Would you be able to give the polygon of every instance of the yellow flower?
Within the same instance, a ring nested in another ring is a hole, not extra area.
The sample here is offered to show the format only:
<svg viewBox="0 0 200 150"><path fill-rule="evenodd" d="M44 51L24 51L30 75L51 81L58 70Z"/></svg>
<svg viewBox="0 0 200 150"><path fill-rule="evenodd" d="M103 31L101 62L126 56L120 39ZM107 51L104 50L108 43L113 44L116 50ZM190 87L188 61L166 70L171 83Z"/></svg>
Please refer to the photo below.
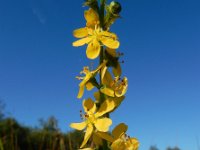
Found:
<svg viewBox="0 0 200 150"><path fill-rule="evenodd" d="M91 136L94 130L95 127L96 129L96 131L105 132L107 132L108 131L111 124L112 124L112 120L111 119L106 117L101 117L105 114L111 111L114 107L114 103L111 101L105 100L100 107L96 113L96 105L90 98L88 99L83 101L83 106L85 113L83 116L84 121L80 123L72 123L71 122L70 127L78 130L82 130L86 128L86 132L84 138L84 142L83 140L81 147L79 148L83 148L83 147L87 142Z"/></svg>
<svg viewBox="0 0 200 150"><path fill-rule="evenodd" d="M111 149L114 150L138 150L139 146L139 143L137 139L135 138L131 138L124 133L127 131L127 125L126 125L122 123L115 127L115 128L112 132L113 138L114 136L114 141L111 146Z"/></svg>
<svg viewBox="0 0 200 150"><path fill-rule="evenodd" d="M122 97L108 97L107 100L113 101L115 105L115 108L110 112L112 112L120 105L123 100L124 100L125 96L120 96ZM97 102L100 102L100 92L98 91L96 92L94 92L94 96Z"/></svg>
<svg viewBox="0 0 200 150"><path fill-rule="evenodd" d="M85 74L85 76L83 77L76 77L77 79L82 80L80 84L79 85L79 90L77 98L81 98L83 96L84 92L84 89L86 86L87 90L91 90L95 87L94 86L90 81L96 74L100 69L106 65L107 61L105 61L95 70L91 71L90 72L89 67L84 67L82 72L81 70L81 74Z"/></svg>
<svg viewBox="0 0 200 150"><path fill-rule="evenodd" d="M107 70L105 73L102 81L105 86L100 89L101 92L111 97L119 97L123 96L126 92L128 87L128 79L125 77L122 79L121 80L119 76L118 76L113 79L111 75Z"/></svg>
<svg viewBox="0 0 200 150"><path fill-rule="evenodd" d="M77 38L82 38L78 40L74 42L73 41L73 46L77 47L86 44L88 44L86 51L86 54L89 59L94 59L98 57L100 53L101 47L102 44L112 49L117 49L119 46L119 42L117 39L117 38L116 34L107 31L103 31L99 26L99 18L95 11L92 9L87 10L89 11L85 11L85 18L87 22L86 25L86 27L75 30L74 29L73 35Z"/></svg>

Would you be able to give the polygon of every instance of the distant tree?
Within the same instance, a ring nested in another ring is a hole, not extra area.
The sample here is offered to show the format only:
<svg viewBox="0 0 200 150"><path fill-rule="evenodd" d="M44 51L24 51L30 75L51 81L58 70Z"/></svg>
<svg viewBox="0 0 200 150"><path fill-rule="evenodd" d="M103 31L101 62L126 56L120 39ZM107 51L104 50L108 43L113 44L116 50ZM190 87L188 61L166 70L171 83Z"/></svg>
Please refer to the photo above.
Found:
<svg viewBox="0 0 200 150"><path fill-rule="evenodd" d="M15 119L11 118L4 118L0 123L0 137L3 144L4 149L7 150L14 150L18 149L23 150L27 150L28 148L28 136L30 132L31 131L27 128L20 125Z"/></svg>
<svg viewBox="0 0 200 150"><path fill-rule="evenodd" d="M43 130L52 131L58 131L59 130L58 127L58 123L57 119L53 116L50 116L47 120L46 122L44 119L39 119L40 126L41 126Z"/></svg>
<svg viewBox="0 0 200 150"><path fill-rule="evenodd" d="M149 150L159 150L155 145L154 146L150 146Z"/></svg>
<svg viewBox="0 0 200 150"><path fill-rule="evenodd" d="M4 111L5 105L1 99L0 100L0 122L4 117Z"/></svg>
<svg viewBox="0 0 200 150"><path fill-rule="evenodd" d="M176 147L173 148L169 147L165 150L182 150L176 146Z"/></svg>

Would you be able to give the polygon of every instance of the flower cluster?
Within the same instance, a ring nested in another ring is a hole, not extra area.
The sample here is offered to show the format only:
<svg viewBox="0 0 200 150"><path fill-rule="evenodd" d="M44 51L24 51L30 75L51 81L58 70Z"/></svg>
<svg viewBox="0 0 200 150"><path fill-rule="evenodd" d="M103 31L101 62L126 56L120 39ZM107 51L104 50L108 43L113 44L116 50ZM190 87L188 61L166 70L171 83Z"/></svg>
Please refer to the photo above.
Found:
<svg viewBox="0 0 200 150"><path fill-rule="evenodd" d="M80 148L84 150L110 149L111 150L138 150L139 144L138 139L127 136L126 132L128 128L126 124L122 123L118 124L110 133L109 129L112 124L112 121L109 114L119 107L119 106L124 99L128 86L128 81L127 77L121 77L122 72L121 67L122 62L118 61L123 54L116 51L119 47L120 43L116 34L110 31L110 27L119 16L121 9L121 5L117 2L113 1L108 5L106 5L105 0L101 0L99 5L98 0L86 0L84 4L85 6L89 6L89 10L85 10L84 15L86 22L85 27L77 29L73 32L74 37L80 38L71 44L76 47L80 46L87 45L86 51L86 55L88 59L94 60L99 58L99 65L96 69L92 70L88 67L83 67L83 70L80 72L81 76L75 77L80 80L79 89L78 93L77 98L81 99L84 95L85 89L90 90L96 88L97 90L94 94L94 100L91 98L84 99L82 102L84 112L80 111L80 114L82 122L76 123L71 123L69 127L79 130L84 130L85 132L84 138Z"/></svg>

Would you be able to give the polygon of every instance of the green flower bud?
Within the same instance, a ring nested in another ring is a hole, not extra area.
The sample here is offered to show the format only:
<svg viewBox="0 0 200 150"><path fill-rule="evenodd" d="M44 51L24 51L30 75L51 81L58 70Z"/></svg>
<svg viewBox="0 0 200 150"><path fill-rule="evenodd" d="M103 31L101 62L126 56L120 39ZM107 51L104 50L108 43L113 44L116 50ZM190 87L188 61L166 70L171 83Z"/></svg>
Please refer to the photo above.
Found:
<svg viewBox="0 0 200 150"><path fill-rule="evenodd" d="M109 6L110 10L111 11L113 15L119 15L120 11L121 13L122 8L120 3L115 1L112 1Z"/></svg>
<svg viewBox="0 0 200 150"><path fill-rule="evenodd" d="M114 22L117 18L121 18L120 17L119 13L121 12L122 8L119 2L113 1L109 4L111 5L106 6L106 10L107 12L105 18L104 24L104 28L105 30L109 29L109 28Z"/></svg>

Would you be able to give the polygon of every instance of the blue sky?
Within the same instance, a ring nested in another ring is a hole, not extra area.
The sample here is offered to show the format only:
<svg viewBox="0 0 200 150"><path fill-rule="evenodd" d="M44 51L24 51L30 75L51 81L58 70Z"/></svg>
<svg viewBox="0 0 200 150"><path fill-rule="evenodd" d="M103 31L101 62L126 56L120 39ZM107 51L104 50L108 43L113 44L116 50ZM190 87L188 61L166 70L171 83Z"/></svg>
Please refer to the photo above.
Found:
<svg viewBox="0 0 200 150"><path fill-rule="evenodd" d="M136 137L141 141L141 146L140 150L147 150L150 145L156 145L160 150L164 150L168 146L174 146L178 145L182 150L197 150L197 139L200 135L200 65L200 1L194 0L189 1L187 0L136 0L124 1L120 0L123 7L122 18L117 21L110 30L117 34L121 43L120 51L125 53L123 59L125 62L122 66L124 75L128 76L129 82L129 88L126 95L126 99L116 112L111 115L114 125L123 122L129 125L128 134ZM82 0L71 1L63 0L22 0L18 1L6 0L7 1L0 0L0 98L5 102L7 115L15 117L20 122L25 125L36 126L39 118L47 119L50 115L54 115L59 121L59 126L63 131L67 131L71 130L68 125L72 122L80 121L79 114L81 107L81 100L76 99L79 81L75 79L82 67L91 64L92 61L88 60L85 55L85 47L75 48L70 44L76 39L71 35L73 30L85 25L83 12L86 8L82 7ZM87 98L88 94L83 97Z"/></svg>

